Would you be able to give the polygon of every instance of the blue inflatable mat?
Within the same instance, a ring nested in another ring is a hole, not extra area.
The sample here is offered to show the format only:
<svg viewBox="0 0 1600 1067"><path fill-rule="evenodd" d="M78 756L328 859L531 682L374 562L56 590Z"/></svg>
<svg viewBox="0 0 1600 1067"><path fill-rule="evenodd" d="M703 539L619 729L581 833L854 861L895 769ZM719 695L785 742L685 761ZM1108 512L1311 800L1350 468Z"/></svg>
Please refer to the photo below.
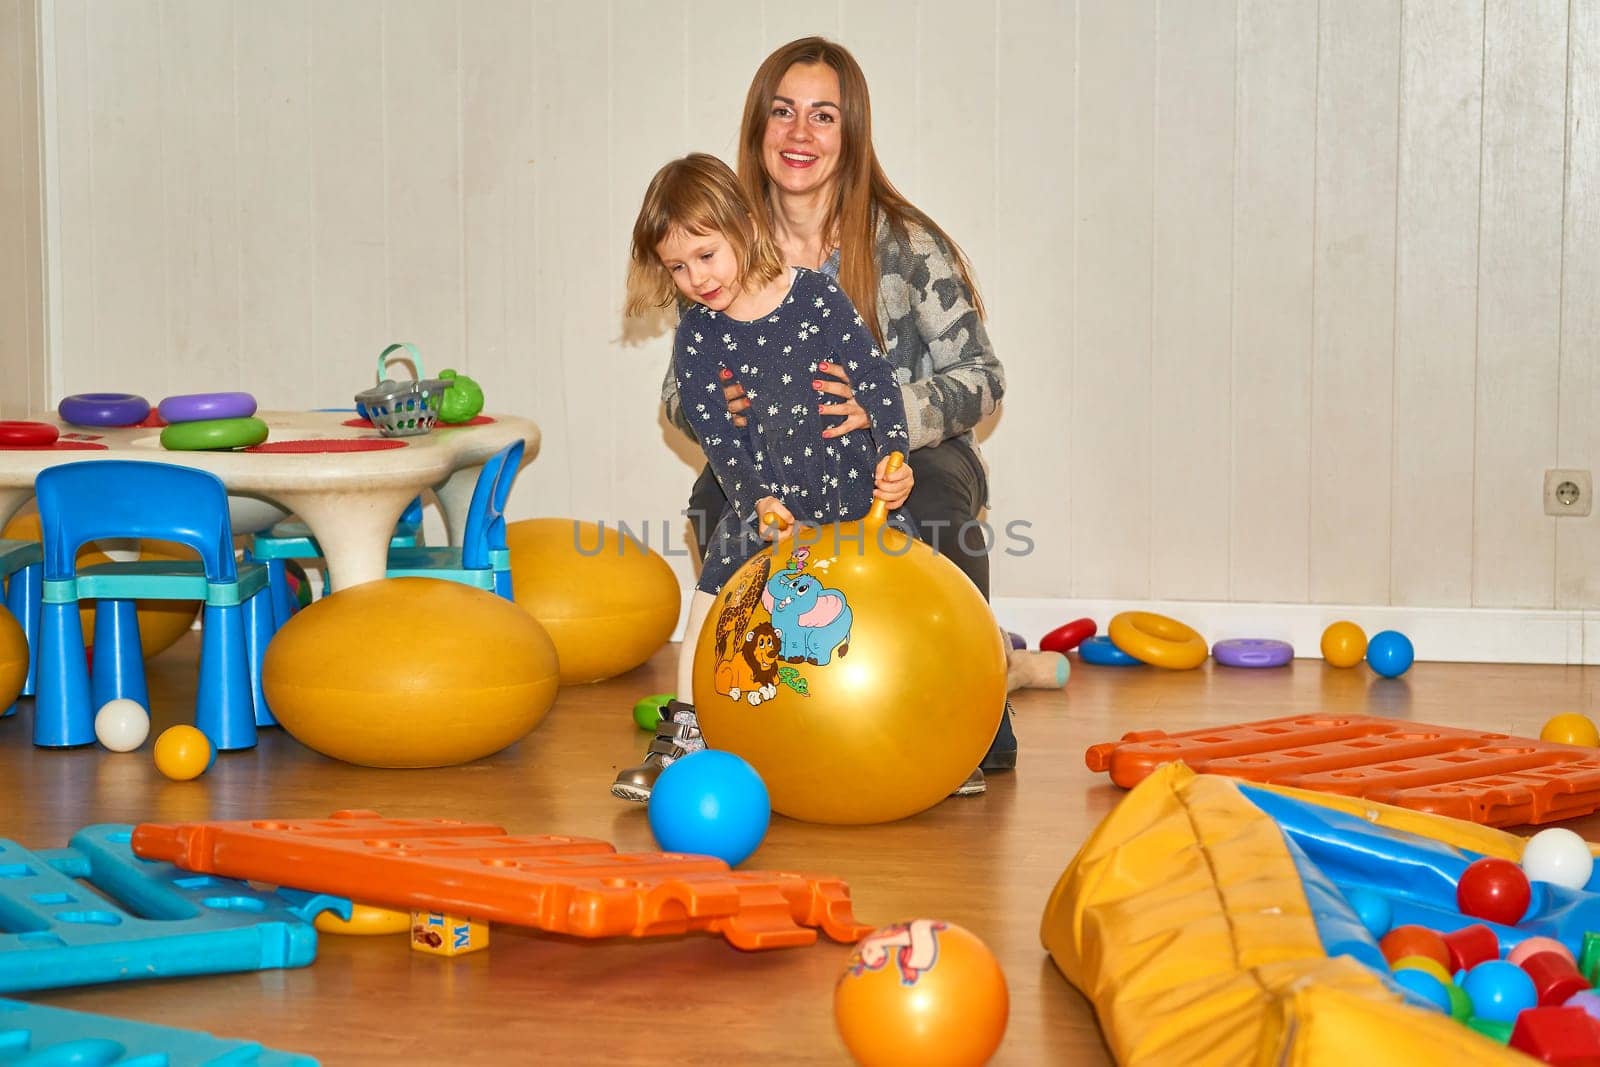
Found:
<svg viewBox="0 0 1600 1067"><path fill-rule="evenodd" d="M348 918L350 903L340 898L252 889L247 883L184 871L170 864L139 859L130 850L131 825L97 825L80 830L65 849L34 852L0 838L0 993L138 979L305 966L315 959L317 936L311 920L324 909Z"/></svg>
<svg viewBox="0 0 1600 1067"><path fill-rule="evenodd" d="M255 1042L223 1039L204 1033L0 999L0 1067L65 1067L69 1065L106 1067L316 1067L318 1061L310 1057L267 1049Z"/></svg>

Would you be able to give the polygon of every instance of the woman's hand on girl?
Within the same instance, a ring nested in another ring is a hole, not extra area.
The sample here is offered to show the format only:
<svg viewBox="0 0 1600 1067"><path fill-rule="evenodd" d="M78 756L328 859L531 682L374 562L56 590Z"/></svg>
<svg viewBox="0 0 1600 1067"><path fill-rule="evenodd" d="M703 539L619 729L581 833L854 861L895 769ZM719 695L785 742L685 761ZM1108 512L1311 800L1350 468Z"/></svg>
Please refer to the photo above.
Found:
<svg viewBox="0 0 1600 1067"><path fill-rule="evenodd" d="M910 464L904 463L892 470L888 470L888 456L878 461L875 471L875 491L874 496L884 501L890 511L900 508L909 496L914 485L914 476Z"/></svg>
<svg viewBox="0 0 1600 1067"><path fill-rule="evenodd" d="M831 381L825 378L814 379L813 386L818 390L840 398L841 402L819 405L819 413L824 416L840 415L845 417L838 424L823 430L821 436L826 439L835 438L854 430L866 428L869 424L868 416L855 397L850 378L844 368L834 363L826 362L818 364L818 373L835 376L839 381Z"/></svg>

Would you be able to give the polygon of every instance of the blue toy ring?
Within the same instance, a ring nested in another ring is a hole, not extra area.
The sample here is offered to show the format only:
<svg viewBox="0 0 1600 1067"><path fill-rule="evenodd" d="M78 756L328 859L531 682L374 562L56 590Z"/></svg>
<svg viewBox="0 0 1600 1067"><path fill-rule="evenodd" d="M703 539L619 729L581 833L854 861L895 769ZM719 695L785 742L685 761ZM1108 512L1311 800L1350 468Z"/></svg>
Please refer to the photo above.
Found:
<svg viewBox="0 0 1600 1067"><path fill-rule="evenodd" d="M1130 656L1115 646L1107 635L1099 635L1087 638L1077 646L1078 653L1083 662L1099 666L1143 666L1142 661Z"/></svg>
<svg viewBox="0 0 1600 1067"><path fill-rule="evenodd" d="M254 415L257 409L256 399L250 394L243 392L214 392L170 396L159 402L158 411L162 419L168 423L175 423L230 418L242 418Z"/></svg>
<svg viewBox="0 0 1600 1067"><path fill-rule="evenodd" d="M1293 647L1286 642L1269 639L1228 639L1216 643L1211 650L1212 657L1221 665L1242 668L1268 668L1286 666L1294 657Z"/></svg>
<svg viewBox="0 0 1600 1067"><path fill-rule="evenodd" d="M58 404L58 414L65 421L75 425L89 427L127 427L143 422L150 413L150 404L143 397L124 393L84 393L66 397Z"/></svg>

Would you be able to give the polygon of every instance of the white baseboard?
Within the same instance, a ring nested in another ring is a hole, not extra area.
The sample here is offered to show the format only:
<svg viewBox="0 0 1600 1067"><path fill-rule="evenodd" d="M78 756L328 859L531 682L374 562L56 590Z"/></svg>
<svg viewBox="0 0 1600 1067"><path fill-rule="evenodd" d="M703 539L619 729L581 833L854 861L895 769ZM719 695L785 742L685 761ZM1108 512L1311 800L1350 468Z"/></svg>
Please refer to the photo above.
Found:
<svg viewBox="0 0 1600 1067"><path fill-rule="evenodd" d="M1179 619L1201 632L1211 644L1227 638L1267 638L1287 641L1294 646L1297 657L1320 658L1321 633L1331 623L1345 618L1358 624L1370 635L1384 629L1398 630L1412 640L1418 661L1600 665L1600 612L1477 608L1424 608L1381 606L1255 603L1138 601L1003 597L994 600L995 615L1003 628L1020 634L1033 648L1044 634L1068 621L1089 616L1104 630L1112 616L1126 610L1152 611ZM684 591L683 610L672 640L681 640L692 587Z"/></svg>

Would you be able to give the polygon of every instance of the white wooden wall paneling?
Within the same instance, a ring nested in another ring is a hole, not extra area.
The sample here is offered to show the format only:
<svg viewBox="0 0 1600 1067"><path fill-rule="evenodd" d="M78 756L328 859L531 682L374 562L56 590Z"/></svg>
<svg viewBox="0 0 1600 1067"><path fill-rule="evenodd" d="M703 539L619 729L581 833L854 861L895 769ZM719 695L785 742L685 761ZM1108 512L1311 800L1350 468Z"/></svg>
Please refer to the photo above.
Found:
<svg viewBox="0 0 1600 1067"><path fill-rule="evenodd" d="M1542 477L1557 455L1556 419L1559 360L1560 289L1567 4L1562 0L1490 0L1486 14L1478 324L1479 344L1476 400L1474 605L1486 607L1548 606L1554 599L1556 521L1542 513Z"/></svg>
<svg viewBox="0 0 1600 1067"><path fill-rule="evenodd" d="M995 103L996 248L994 262L983 266L990 336L1008 376L1007 393L995 432L981 445L991 473L990 515L1002 547L991 558L991 587L1031 588L1046 597L1072 594L1071 519L1074 507L1069 488L1074 462L1069 411L1073 389L1075 300L1074 265L1074 125L1077 84L1070 71L1077 31L1072 5L1001 6L998 13ZM1005 533L1010 522L1028 523L1023 532L1032 546ZM1020 168L1005 163L1026 154L1038 165ZM1047 124L1038 120L1041 113L1055 117Z"/></svg>
<svg viewBox="0 0 1600 1067"><path fill-rule="evenodd" d="M1314 254L1312 462L1308 597L1314 602L1355 603L1385 602L1389 594L1390 499L1393 423L1393 373L1396 164L1399 67L1399 5L1392 0L1356 0L1321 6L1318 67L1316 235Z"/></svg>
<svg viewBox="0 0 1600 1067"><path fill-rule="evenodd" d="M1570 7L1566 116L1566 164L1558 416L1559 437L1556 464L1591 470L1600 460L1600 350L1600 240L1600 6L1579 3ZM1591 608L1600 603L1600 511L1591 511L1590 519L1562 519L1556 523L1556 608Z"/></svg>
<svg viewBox="0 0 1600 1067"><path fill-rule="evenodd" d="M1238 67L1234 207L1232 320L1234 324L1232 477L1230 516L1230 599L1304 602L1308 592L1309 517L1313 492L1310 461L1312 269L1318 24L1315 7L1268 0L1239 0L1237 61Z"/></svg>
<svg viewBox="0 0 1600 1067"><path fill-rule="evenodd" d="M1079 39L1095 42L1078 54L1077 206L1076 274L1078 293L1071 416L1075 462L1071 485L1074 502L1072 537L1076 595L1146 597L1150 588L1151 384L1151 313L1155 0L1133 0L1119 5L1086 5L1079 11Z"/></svg>
<svg viewBox="0 0 1600 1067"><path fill-rule="evenodd" d="M1396 214L1395 436L1392 495L1391 602L1466 608L1471 602L1479 175L1482 109L1483 11L1481 2L1406 4L1402 28L1398 204Z"/></svg>
<svg viewBox="0 0 1600 1067"><path fill-rule="evenodd" d="M1157 83L1154 173L1154 259L1150 410L1151 447L1150 554L1151 595L1180 599L1225 599L1228 585L1231 397L1231 331L1229 291L1232 263L1236 0L1161 0L1156 43Z"/></svg>
<svg viewBox="0 0 1600 1067"><path fill-rule="evenodd" d="M0 417L19 418L46 402L43 369L44 333L40 180L37 27L33 0L6 0L0 4L0 246L6 250L0 254L0 383Z"/></svg>
<svg viewBox="0 0 1600 1067"><path fill-rule="evenodd" d="M920 115L924 107L922 89L929 78L943 76L943 72L928 73L920 60L924 32L945 33L940 20L917 0L884 0L870 4L848 3L841 13L838 39L852 52L868 80L873 108L873 147L890 181L919 206L926 208L922 201L922 152ZM962 150L951 142L965 141L966 131L950 127L939 140L939 147L952 152ZM754 74L756 63L750 63L746 81Z"/></svg>

